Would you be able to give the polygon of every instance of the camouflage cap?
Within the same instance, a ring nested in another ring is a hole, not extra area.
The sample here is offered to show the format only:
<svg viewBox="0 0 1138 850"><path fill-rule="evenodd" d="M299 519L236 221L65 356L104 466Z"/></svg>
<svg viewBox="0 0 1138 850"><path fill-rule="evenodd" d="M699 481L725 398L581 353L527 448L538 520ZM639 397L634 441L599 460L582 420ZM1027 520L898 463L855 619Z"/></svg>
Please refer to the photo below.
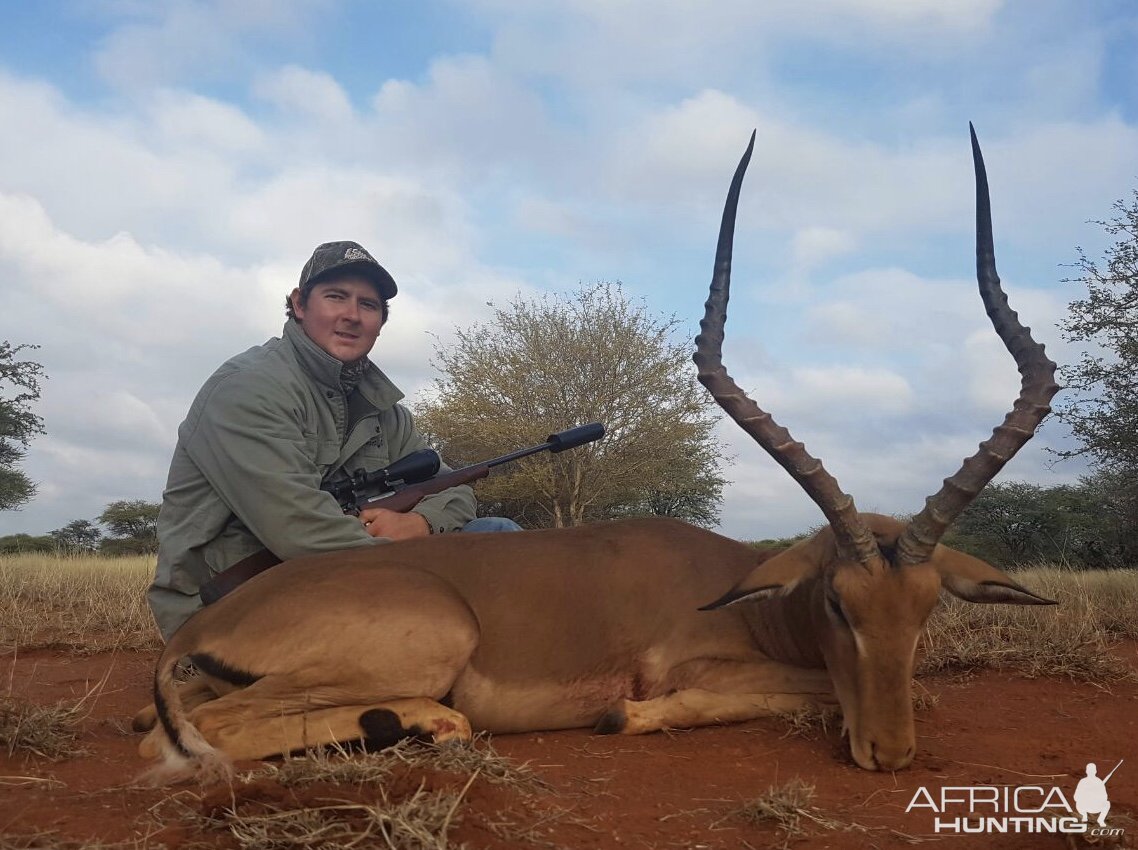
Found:
<svg viewBox="0 0 1138 850"><path fill-rule="evenodd" d="M358 243L351 241L326 242L317 247L302 269L298 286L303 292L320 281L341 273L357 273L373 283L382 298L389 299L397 294L397 286L392 276Z"/></svg>

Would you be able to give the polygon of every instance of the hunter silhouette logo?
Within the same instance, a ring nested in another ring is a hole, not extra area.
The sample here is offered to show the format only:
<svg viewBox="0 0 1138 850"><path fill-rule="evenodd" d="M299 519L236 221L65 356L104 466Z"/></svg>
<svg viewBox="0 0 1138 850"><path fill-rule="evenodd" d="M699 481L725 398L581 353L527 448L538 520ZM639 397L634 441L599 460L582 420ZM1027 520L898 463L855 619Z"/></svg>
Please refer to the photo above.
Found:
<svg viewBox="0 0 1138 850"><path fill-rule="evenodd" d="M1106 785L1124 760L1120 760L1105 777L1099 778L1096 763L1087 763L1084 777L1080 779L1070 800L1060 787L1035 785L1011 786L947 786L931 790L923 786L917 789L906 809L907 813L926 811L932 816L932 832L939 834L1003 834L1042 833L1085 834L1091 836L1121 835L1125 830L1106 826L1106 819L1110 806ZM1098 815L1093 822L1090 815Z"/></svg>
<svg viewBox="0 0 1138 850"><path fill-rule="evenodd" d="M1121 759L1105 778L1099 779L1097 775L1097 767L1095 763L1088 763L1086 767L1086 775L1079 782L1074 793L1074 801L1076 809L1082 816L1084 823L1090 814L1098 814L1098 826L1105 827L1106 816L1110 809L1110 804L1106 788L1106 784L1114 773L1122 763Z"/></svg>

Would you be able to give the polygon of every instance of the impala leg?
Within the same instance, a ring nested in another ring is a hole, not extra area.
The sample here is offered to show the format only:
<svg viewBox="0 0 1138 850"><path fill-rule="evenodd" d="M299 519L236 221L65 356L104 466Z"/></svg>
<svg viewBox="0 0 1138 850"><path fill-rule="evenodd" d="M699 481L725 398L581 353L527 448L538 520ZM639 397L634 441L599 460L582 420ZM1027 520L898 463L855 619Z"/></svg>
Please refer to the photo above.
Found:
<svg viewBox="0 0 1138 850"><path fill-rule="evenodd" d="M233 690L233 685L199 674L179 684L178 689L180 700L187 711L216 698L221 694ZM157 721L157 714L154 704L151 703L136 713L132 719L131 726L135 732L147 732L153 729Z"/></svg>
<svg viewBox="0 0 1138 850"><path fill-rule="evenodd" d="M672 669L666 678L668 693L648 700L621 700L609 708L597 723L595 731L601 734L641 734L667 728L684 728L740 722L763 716L793 712L806 707L836 703L829 674L823 669L800 668L776 662L731 661L715 659L693 659Z"/></svg>
<svg viewBox="0 0 1138 850"><path fill-rule="evenodd" d="M235 760L251 760L292 753L323 746L361 741L370 749L380 749L408 737L425 738L438 742L470 739L472 735L469 722L463 715L428 698L410 698L359 706L339 706L292 714L274 714L251 717L247 715L229 722L219 724L197 721L208 741Z"/></svg>
<svg viewBox="0 0 1138 850"><path fill-rule="evenodd" d="M694 688L676 692L662 697L643 701L623 700L612 707L601 717L594 730L597 734L642 734L669 728L693 728L703 726L735 723L776 714L788 713L818 704L818 696L809 694L726 694Z"/></svg>

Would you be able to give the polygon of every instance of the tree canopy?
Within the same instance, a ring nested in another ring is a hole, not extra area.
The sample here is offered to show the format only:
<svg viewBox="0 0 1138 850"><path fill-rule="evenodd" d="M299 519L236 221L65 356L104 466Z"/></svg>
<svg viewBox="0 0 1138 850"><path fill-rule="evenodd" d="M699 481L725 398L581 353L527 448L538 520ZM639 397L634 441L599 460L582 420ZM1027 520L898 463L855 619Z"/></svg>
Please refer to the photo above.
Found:
<svg viewBox="0 0 1138 850"><path fill-rule="evenodd" d="M1100 472L1085 478L1076 485L1063 485L1047 488L1020 482L995 483L988 485L962 513L944 538L946 544L1003 567L1054 563L1083 568L1117 568L1133 566L1138 557L1138 538L1131 531L1134 526L1125 502L1117 497L1119 483L1113 474Z"/></svg>
<svg viewBox="0 0 1138 850"><path fill-rule="evenodd" d="M57 549L70 553L89 553L97 551L103 535L101 531L94 522L84 519L77 519L60 528L50 532L50 537L54 540Z"/></svg>
<svg viewBox="0 0 1138 850"><path fill-rule="evenodd" d="M1069 390L1065 402L1056 407L1056 416L1070 426L1081 447L1060 454L1064 456L1088 454L1098 468L1126 473L1131 480L1138 480L1138 189L1129 204L1120 200L1114 205L1117 215L1109 221L1096 222L1114 239L1101 262L1089 258L1082 248L1077 249L1080 276L1067 280L1085 287L1087 295L1070 303L1068 317L1061 325L1066 340L1090 345L1077 363L1063 367L1059 375Z"/></svg>
<svg viewBox="0 0 1138 850"><path fill-rule="evenodd" d="M651 315L644 305L627 298L619 284L604 283L581 288L565 297L520 298L494 312L493 321L458 330L454 346L436 349L436 366L442 373L429 400L417 406L419 425L452 466L470 464L544 441L548 434L597 420L607 427L604 439L557 455L543 453L504 467L478 486L483 512L511 516L529 527L557 527L621 516L649 514L677 516L706 526L716 523L724 480L718 473L723 457L712 436L717 409L696 381L689 357L690 343L673 339L678 320Z"/></svg>
<svg viewBox="0 0 1138 850"><path fill-rule="evenodd" d="M157 526L160 504L148 502L144 500L123 500L109 503L97 520L110 530L113 537L104 539L102 548L114 554L156 552L158 547Z"/></svg>
<svg viewBox="0 0 1138 850"><path fill-rule="evenodd" d="M22 351L38 348L33 345L14 345L5 340L0 342L0 510L13 510L28 502L35 494L36 486L17 465L24 457L30 441L35 435L44 433L43 420L32 411L32 404L40 398L39 380L44 377L42 364L18 358Z"/></svg>

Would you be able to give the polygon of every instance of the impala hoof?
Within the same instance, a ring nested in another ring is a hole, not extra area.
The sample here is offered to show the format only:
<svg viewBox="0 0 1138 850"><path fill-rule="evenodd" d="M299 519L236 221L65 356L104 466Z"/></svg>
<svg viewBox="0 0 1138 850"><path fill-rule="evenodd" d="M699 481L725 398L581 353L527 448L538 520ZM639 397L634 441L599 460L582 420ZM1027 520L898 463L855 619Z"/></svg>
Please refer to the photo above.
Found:
<svg viewBox="0 0 1138 850"><path fill-rule="evenodd" d="M618 703L607 710L597 722L593 730L595 734L605 735L622 733L626 728L628 720L626 712L622 703Z"/></svg>
<svg viewBox="0 0 1138 850"><path fill-rule="evenodd" d="M157 722L157 713L153 703L140 710L133 717L131 723L131 727L134 732L148 732L153 729Z"/></svg>
<svg viewBox="0 0 1138 850"><path fill-rule="evenodd" d="M363 742L366 749L373 751L385 749L406 738L425 738L424 730L415 725L404 727L397 713L387 709L371 709L361 714L358 721L363 734Z"/></svg>

